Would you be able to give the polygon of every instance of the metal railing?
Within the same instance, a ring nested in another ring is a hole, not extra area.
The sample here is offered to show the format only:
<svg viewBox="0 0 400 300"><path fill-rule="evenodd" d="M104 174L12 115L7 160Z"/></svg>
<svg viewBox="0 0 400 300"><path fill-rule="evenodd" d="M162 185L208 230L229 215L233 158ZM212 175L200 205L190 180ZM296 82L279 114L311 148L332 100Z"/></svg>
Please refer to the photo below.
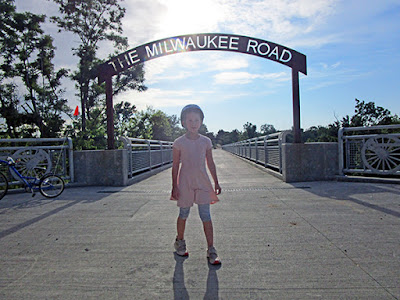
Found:
<svg viewBox="0 0 400 300"><path fill-rule="evenodd" d="M286 136L292 131L282 131L284 132L279 132L234 143L221 146L223 149L229 152L239 156L250 160L263 165L266 167L274 169L281 173L282 173L282 143L286 142Z"/></svg>
<svg viewBox="0 0 400 300"><path fill-rule="evenodd" d="M73 149L72 139L68 138L30 138L16 139L0 139L0 158L5 161L10 155L17 163L16 167L21 174L27 176L35 176L40 177L49 173L54 173L74 183ZM19 182L15 174L10 174L4 165L1 170L10 176L10 183L15 184Z"/></svg>
<svg viewBox="0 0 400 300"><path fill-rule="evenodd" d="M150 140L126 137L120 137L120 139L124 144L124 148L128 150L128 176L131 177L136 174L144 171L149 170L167 164L172 163L172 154L173 142L156 140Z"/></svg>
<svg viewBox="0 0 400 300"><path fill-rule="evenodd" d="M384 126L361 127L351 127L341 128L338 133L339 151L339 171L341 175L348 174L370 174L387 176L388 175L400 175L400 125L382 125Z"/></svg>

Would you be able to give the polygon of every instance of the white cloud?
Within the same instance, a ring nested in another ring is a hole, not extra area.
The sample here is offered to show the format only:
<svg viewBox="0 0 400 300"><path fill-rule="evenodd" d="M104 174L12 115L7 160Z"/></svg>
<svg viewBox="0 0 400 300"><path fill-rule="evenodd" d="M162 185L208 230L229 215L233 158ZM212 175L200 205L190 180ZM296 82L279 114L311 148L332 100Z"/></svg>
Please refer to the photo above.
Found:
<svg viewBox="0 0 400 300"><path fill-rule="evenodd" d="M122 2L122 4L126 9L126 15L122 22L123 22L124 34L128 36L130 45L133 47L149 42L157 37L161 26L161 21L167 13L168 9L166 5L157 0L148 1L146 0L130 0Z"/></svg>
<svg viewBox="0 0 400 300"><path fill-rule="evenodd" d="M239 57L236 55L233 57L227 57L217 52L195 52L193 53L181 53L163 57L149 61L145 63L145 72L146 84L152 84L159 83L163 81L179 80L191 77L199 76L204 73L210 72L241 69L248 68L249 66L248 60L244 57Z"/></svg>
<svg viewBox="0 0 400 300"><path fill-rule="evenodd" d="M150 88L145 92L129 91L115 97L115 103L124 101L129 102L135 105L138 110L143 110L147 108L145 107L151 106L155 108L182 106L192 103L201 103L202 101L198 94L191 90L163 90L154 88Z"/></svg>
<svg viewBox="0 0 400 300"><path fill-rule="evenodd" d="M338 68L341 64L341 62L337 62L333 64L321 63L320 64L324 70L330 70Z"/></svg>
<svg viewBox="0 0 400 300"><path fill-rule="evenodd" d="M145 70L145 76L147 84L153 84L159 81L164 77L165 79L174 73L171 71L178 69L177 66L181 61L175 54L170 56L162 57L157 59L146 62L144 66Z"/></svg>
<svg viewBox="0 0 400 300"><path fill-rule="evenodd" d="M222 72L214 75L215 84L230 85L236 85L247 84L251 82L255 79L266 79L271 80L276 82L280 82L290 80L290 75L285 72L274 73L260 74L254 74L247 72Z"/></svg>
<svg viewBox="0 0 400 300"><path fill-rule="evenodd" d="M240 32L241 34L258 35L262 37L268 37L282 41L287 41L310 32L324 22L325 18L334 12L336 0L299 0L295 1L291 0L271 1L233 0L226 3L224 16L228 16L221 25L225 28L228 28L234 32Z"/></svg>
<svg viewBox="0 0 400 300"><path fill-rule="evenodd" d="M223 20L221 13L221 5L218 1L208 0L184 0L186 1L178 0L131 0L125 2L124 5L127 9L127 13L124 22L124 31L130 38L131 43L133 42L137 45L152 41L153 40L178 35L201 32L213 32L218 30L218 23Z"/></svg>
<svg viewBox="0 0 400 300"><path fill-rule="evenodd" d="M191 33L204 32L212 32L218 29L218 23L222 21L224 17L223 13L223 5L219 1L209 0L159 0L163 5L167 6L167 13L161 21L161 26L159 30L159 35L162 37Z"/></svg>
<svg viewBox="0 0 400 300"><path fill-rule="evenodd" d="M127 11L123 22L125 34L129 37L130 42L138 45L153 40L182 34L208 32L231 32L244 35L255 36L279 42L286 42L303 37L314 30L319 28L335 11L338 0L284 0L276 1L266 0L262 1L246 0L154 0L150 1L144 0L124 1ZM307 42L314 42L310 37Z"/></svg>
<svg viewBox="0 0 400 300"><path fill-rule="evenodd" d="M171 71L169 75L160 76L156 79L161 80L172 80L172 81L176 80L180 80L194 76L193 72L187 71L180 71L175 73Z"/></svg>
<svg viewBox="0 0 400 300"><path fill-rule="evenodd" d="M209 70L216 70L220 71L225 70L230 70L246 68L250 65L249 64L246 58L242 57L234 57L226 59L225 59L221 57L217 57L214 59L212 59L208 61L209 66Z"/></svg>

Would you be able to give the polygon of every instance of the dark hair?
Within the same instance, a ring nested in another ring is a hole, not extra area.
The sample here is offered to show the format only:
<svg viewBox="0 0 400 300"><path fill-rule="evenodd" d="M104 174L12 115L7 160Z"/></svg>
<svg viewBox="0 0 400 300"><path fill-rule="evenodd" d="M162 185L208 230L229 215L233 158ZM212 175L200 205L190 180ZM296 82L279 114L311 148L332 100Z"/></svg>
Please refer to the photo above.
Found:
<svg viewBox="0 0 400 300"><path fill-rule="evenodd" d="M183 123L186 118L186 116L187 114L192 112L197 113L199 114L202 122L203 122L204 118L204 114L200 107L197 105L193 104L189 104L184 107L181 112L181 116L180 117L182 126L184 126L184 123Z"/></svg>

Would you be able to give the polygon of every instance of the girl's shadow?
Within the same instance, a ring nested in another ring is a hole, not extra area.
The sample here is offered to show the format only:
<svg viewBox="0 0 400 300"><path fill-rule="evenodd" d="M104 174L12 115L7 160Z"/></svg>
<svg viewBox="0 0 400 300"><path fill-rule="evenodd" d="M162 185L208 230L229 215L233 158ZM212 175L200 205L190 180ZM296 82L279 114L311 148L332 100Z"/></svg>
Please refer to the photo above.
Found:
<svg viewBox="0 0 400 300"><path fill-rule="evenodd" d="M180 256L175 253L174 252L174 257L176 262L173 280L174 299L177 300L185 300L189 299L189 295L185 286L184 275L183 262L189 257L186 257Z"/></svg>
<svg viewBox="0 0 400 300"><path fill-rule="evenodd" d="M220 269L221 265L214 265L208 264L209 270L207 280L207 286L206 293L204 297L204 300L210 300L219 299L219 284L217 272Z"/></svg>
<svg viewBox="0 0 400 300"><path fill-rule="evenodd" d="M185 285L183 264L187 257L183 257L178 255L174 252L174 257L176 262L173 280L174 298L176 300L186 300L190 299L188 292ZM216 266L208 264L209 270L207 280L207 286L205 295L203 300L208 300L219 299L219 284L218 280L217 271L220 269L221 265Z"/></svg>

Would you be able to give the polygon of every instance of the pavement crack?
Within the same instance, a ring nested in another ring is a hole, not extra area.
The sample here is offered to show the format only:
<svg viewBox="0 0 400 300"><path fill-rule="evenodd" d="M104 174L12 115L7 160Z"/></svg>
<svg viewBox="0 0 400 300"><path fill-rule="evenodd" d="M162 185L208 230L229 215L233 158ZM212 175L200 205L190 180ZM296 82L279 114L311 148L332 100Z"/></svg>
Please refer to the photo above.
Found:
<svg viewBox="0 0 400 300"><path fill-rule="evenodd" d="M133 214L130 215L130 218L134 218L137 213L138 213L140 209L150 202L150 199L148 200L137 208L133 213Z"/></svg>
<svg viewBox="0 0 400 300"><path fill-rule="evenodd" d="M34 260L28 270L27 270L20 276L11 282L6 286L7 288L17 283L23 279L27 274L29 274L37 263L38 261L38 257L35 257Z"/></svg>

